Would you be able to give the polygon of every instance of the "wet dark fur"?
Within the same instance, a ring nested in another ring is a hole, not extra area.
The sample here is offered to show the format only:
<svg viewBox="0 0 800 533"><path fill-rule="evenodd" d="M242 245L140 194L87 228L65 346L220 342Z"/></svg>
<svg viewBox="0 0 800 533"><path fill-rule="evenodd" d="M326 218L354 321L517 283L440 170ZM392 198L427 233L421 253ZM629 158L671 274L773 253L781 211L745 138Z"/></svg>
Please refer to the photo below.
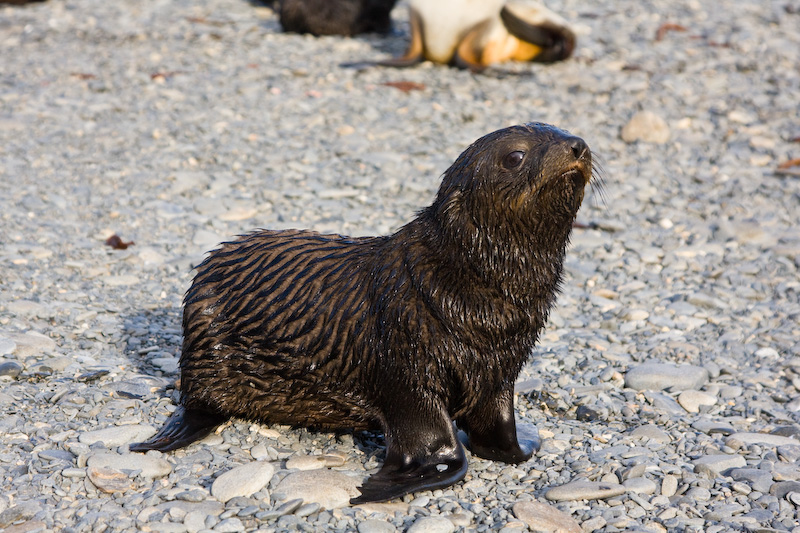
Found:
<svg viewBox="0 0 800 533"><path fill-rule="evenodd" d="M390 13L397 0L281 0L280 5L280 22L284 31L317 35L339 35L350 36L362 33L374 32L385 33L391 29Z"/></svg>
<svg viewBox="0 0 800 533"><path fill-rule="evenodd" d="M469 434L474 454L510 462L525 461L532 451L517 443L513 412L513 383L534 345L557 295L568 237L591 173L591 156L583 141L548 125L532 124L500 130L477 140L447 170L434 203L391 236L354 238L303 231L259 231L222 245L198 267L198 273L185 298L183 350L181 360L181 406L196 419L172 423L180 431L195 425L203 431L176 439L166 428L154 440L133 449L172 449L202 436L229 417L320 428L380 428L387 434L387 459L382 471L368 480L383 484L362 499L384 499L403 494L394 485L409 483L405 492L449 484L463 477L467 464L452 428L451 419ZM422 485L406 473L409 461L429 470L446 459L461 471ZM518 168L506 169L508 154L519 150L525 155Z"/></svg>

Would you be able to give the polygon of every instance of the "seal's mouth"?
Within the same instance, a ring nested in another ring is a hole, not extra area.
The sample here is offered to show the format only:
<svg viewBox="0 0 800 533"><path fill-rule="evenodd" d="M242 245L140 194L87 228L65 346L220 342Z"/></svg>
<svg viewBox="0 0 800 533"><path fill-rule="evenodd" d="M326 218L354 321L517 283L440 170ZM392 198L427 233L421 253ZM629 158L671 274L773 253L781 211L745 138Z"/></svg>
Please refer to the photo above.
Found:
<svg viewBox="0 0 800 533"><path fill-rule="evenodd" d="M570 167L567 171L561 174L561 178L564 180L569 180L576 190L584 188L591 178L591 170L589 166L582 162L578 162L570 166Z"/></svg>

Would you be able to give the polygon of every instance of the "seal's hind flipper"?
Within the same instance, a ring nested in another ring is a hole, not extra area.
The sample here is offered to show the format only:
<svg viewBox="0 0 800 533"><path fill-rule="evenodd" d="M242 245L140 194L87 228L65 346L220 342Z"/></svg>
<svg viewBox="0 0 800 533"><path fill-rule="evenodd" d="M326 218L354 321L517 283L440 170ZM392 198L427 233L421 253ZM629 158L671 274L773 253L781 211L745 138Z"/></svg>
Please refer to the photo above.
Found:
<svg viewBox="0 0 800 533"><path fill-rule="evenodd" d="M163 426L154 437L145 442L130 444L129 451L141 452L151 450L167 451L177 449L188 445L206 436L228 418L224 416L199 409L187 409L179 405Z"/></svg>
<svg viewBox="0 0 800 533"><path fill-rule="evenodd" d="M565 59L571 55L574 49L576 40L573 32L563 23L559 17L542 6L537 7L512 5L507 4L501 9L500 16L505 27L508 32L522 41L537 46L541 51L530 60L543 63L553 62Z"/></svg>
<svg viewBox="0 0 800 533"><path fill-rule="evenodd" d="M462 445L457 441L454 447L447 446L442 448L434 455L416 460L407 455L398 461L387 459L380 471L368 478L359 489L362 495L350 500L352 505L369 502L378 502L398 498L408 493L445 487L462 480L466 474L468 464Z"/></svg>

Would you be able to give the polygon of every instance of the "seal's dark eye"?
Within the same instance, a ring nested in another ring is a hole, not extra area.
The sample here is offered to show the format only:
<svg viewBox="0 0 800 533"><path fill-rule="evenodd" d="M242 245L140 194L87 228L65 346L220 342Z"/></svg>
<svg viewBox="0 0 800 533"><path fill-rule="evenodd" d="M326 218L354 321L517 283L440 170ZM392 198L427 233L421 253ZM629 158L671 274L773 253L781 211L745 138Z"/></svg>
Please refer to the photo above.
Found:
<svg viewBox="0 0 800 533"><path fill-rule="evenodd" d="M518 167L522 162L526 153L522 151L514 151L509 153L504 157L502 162L502 166L507 169L512 169Z"/></svg>

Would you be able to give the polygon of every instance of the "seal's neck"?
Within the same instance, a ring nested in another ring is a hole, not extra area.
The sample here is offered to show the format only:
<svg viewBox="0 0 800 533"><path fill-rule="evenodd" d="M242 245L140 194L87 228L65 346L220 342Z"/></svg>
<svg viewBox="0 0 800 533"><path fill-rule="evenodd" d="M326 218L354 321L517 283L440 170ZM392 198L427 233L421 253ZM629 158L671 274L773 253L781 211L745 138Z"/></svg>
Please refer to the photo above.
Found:
<svg viewBox="0 0 800 533"><path fill-rule="evenodd" d="M517 219L494 225L489 230L478 226L472 217L459 217L457 224L445 219L431 207L425 210L407 228L419 236L421 241L426 243L427 253L435 254L443 264L447 264L462 277L462 282L497 292L504 297L521 304L532 304L550 306L560 285L565 254L571 232L574 217L543 217L526 221Z"/></svg>

